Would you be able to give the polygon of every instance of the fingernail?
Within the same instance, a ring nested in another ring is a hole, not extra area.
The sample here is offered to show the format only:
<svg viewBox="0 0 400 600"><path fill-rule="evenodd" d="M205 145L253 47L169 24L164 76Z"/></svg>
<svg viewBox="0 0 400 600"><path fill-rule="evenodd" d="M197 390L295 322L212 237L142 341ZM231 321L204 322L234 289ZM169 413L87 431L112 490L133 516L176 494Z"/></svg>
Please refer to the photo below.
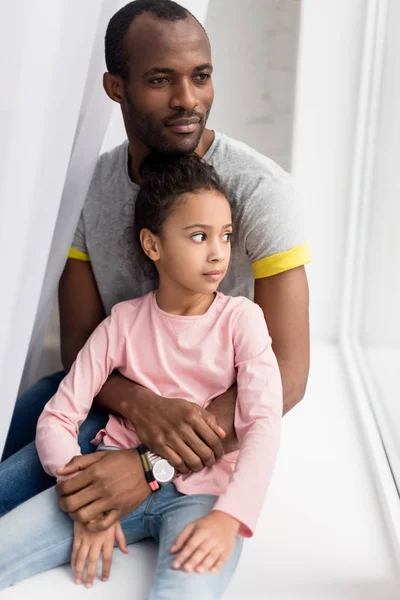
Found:
<svg viewBox="0 0 400 600"><path fill-rule="evenodd" d="M197 570L198 573L203 573L204 569L205 568L199 567Z"/></svg>
<svg viewBox="0 0 400 600"><path fill-rule="evenodd" d="M188 565L185 565L185 570L189 572L192 571L192 567L189 563Z"/></svg>
<svg viewBox="0 0 400 600"><path fill-rule="evenodd" d="M178 562L174 562L173 564L173 568L178 569L180 567L180 563Z"/></svg>
<svg viewBox="0 0 400 600"><path fill-rule="evenodd" d="M88 583L84 586L87 588L91 588L93 584L92 583Z"/></svg>
<svg viewBox="0 0 400 600"><path fill-rule="evenodd" d="M79 585L80 583L81 585L82 581L81 579L77 579L76 578L75 583Z"/></svg>
<svg viewBox="0 0 400 600"><path fill-rule="evenodd" d="M108 580L108 578L107 577L103 577L102 580L103 582L107 582Z"/></svg>

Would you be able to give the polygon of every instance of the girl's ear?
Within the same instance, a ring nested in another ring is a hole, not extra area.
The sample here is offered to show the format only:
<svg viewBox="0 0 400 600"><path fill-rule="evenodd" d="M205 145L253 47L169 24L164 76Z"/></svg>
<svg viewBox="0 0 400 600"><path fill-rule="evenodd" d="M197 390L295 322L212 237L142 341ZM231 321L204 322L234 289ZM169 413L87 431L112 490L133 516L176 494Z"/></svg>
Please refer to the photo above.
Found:
<svg viewBox="0 0 400 600"><path fill-rule="evenodd" d="M160 258L160 249L159 238L148 229L142 229L140 233L140 240L142 248L145 253L153 262L157 262Z"/></svg>

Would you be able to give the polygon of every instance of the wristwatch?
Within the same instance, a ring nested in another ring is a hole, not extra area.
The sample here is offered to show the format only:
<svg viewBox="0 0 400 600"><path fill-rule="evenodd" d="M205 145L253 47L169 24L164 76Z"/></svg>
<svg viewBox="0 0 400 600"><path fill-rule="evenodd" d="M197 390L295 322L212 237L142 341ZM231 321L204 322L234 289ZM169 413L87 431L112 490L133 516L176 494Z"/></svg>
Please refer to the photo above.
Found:
<svg viewBox="0 0 400 600"><path fill-rule="evenodd" d="M160 486L169 484L174 479L175 475L175 470L170 464L167 460L149 451L148 456L149 461L152 466L152 469L155 480L158 482Z"/></svg>
<svg viewBox="0 0 400 600"><path fill-rule="evenodd" d="M153 453L143 445L138 447L138 451L144 468L146 478L152 490L156 491L160 486L164 486L170 483L175 477L175 469L169 464L167 460ZM152 485L155 481L159 485Z"/></svg>

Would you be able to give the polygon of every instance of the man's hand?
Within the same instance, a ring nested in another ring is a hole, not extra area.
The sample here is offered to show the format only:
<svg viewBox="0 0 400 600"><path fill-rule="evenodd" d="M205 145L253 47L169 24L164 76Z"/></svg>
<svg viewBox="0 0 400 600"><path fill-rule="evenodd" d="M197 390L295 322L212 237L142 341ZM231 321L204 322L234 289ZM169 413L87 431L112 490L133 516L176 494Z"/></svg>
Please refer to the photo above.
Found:
<svg viewBox="0 0 400 600"><path fill-rule="evenodd" d="M225 455L226 454L240 449L234 425L236 404L237 392L237 386L236 383L224 393L213 400L207 407L207 411L212 413L227 435L223 440L223 446Z"/></svg>
<svg viewBox="0 0 400 600"><path fill-rule="evenodd" d="M62 510L68 513L73 520L85 524L89 531L104 531L123 517L131 512L144 502L151 492L150 488L145 479L143 469L140 458L136 450L122 450L118 451L101 451L88 455L75 457L63 468L56 471L62 476L78 473L73 477L57 484L56 489L60 497L59 505Z"/></svg>
<svg viewBox="0 0 400 600"><path fill-rule="evenodd" d="M180 399L165 399L143 388L143 393L137 396L131 406L131 414L129 418L133 424L139 439L146 446L153 452L164 458L181 473L196 472L202 470L204 466L211 467L224 453L221 441L225 436L225 432L218 424L213 414L188 401Z"/></svg>

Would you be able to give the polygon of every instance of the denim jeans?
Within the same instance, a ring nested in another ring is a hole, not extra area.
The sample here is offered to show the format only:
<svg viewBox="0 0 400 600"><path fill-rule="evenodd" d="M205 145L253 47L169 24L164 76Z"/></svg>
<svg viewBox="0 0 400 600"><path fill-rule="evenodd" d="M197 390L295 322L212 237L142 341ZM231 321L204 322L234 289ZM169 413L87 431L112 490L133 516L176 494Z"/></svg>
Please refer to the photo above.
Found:
<svg viewBox="0 0 400 600"><path fill-rule="evenodd" d="M55 374L40 380L17 399L3 456L3 460L0 464L0 517L27 500L54 485L55 480L44 472L38 457L34 441L37 421L45 405L56 392L61 381L65 375L64 371ZM96 449L89 443L100 429L104 428L108 419L107 414L92 407L88 416L80 428L79 435L79 443L83 454L91 453Z"/></svg>
<svg viewBox="0 0 400 600"><path fill-rule="evenodd" d="M169 484L150 496L142 505L120 521L128 544L132 544L146 538L154 538L159 544L158 561L148 600L213 600L221 597L233 574L239 559L242 547L242 538L237 537L234 550L228 561L218 573L207 572L201 575L171 568L175 555L170 554L170 549L179 533L191 522L209 513L216 500L216 496L206 495L184 495L177 491L173 484ZM0 519L0 590L14 584L35 574L69 562L71 557L73 538L73 523L69 516L61 511L57 504L57 494L52 487L18 507ZM73 579L71 570L71 594Z"/></svg>

